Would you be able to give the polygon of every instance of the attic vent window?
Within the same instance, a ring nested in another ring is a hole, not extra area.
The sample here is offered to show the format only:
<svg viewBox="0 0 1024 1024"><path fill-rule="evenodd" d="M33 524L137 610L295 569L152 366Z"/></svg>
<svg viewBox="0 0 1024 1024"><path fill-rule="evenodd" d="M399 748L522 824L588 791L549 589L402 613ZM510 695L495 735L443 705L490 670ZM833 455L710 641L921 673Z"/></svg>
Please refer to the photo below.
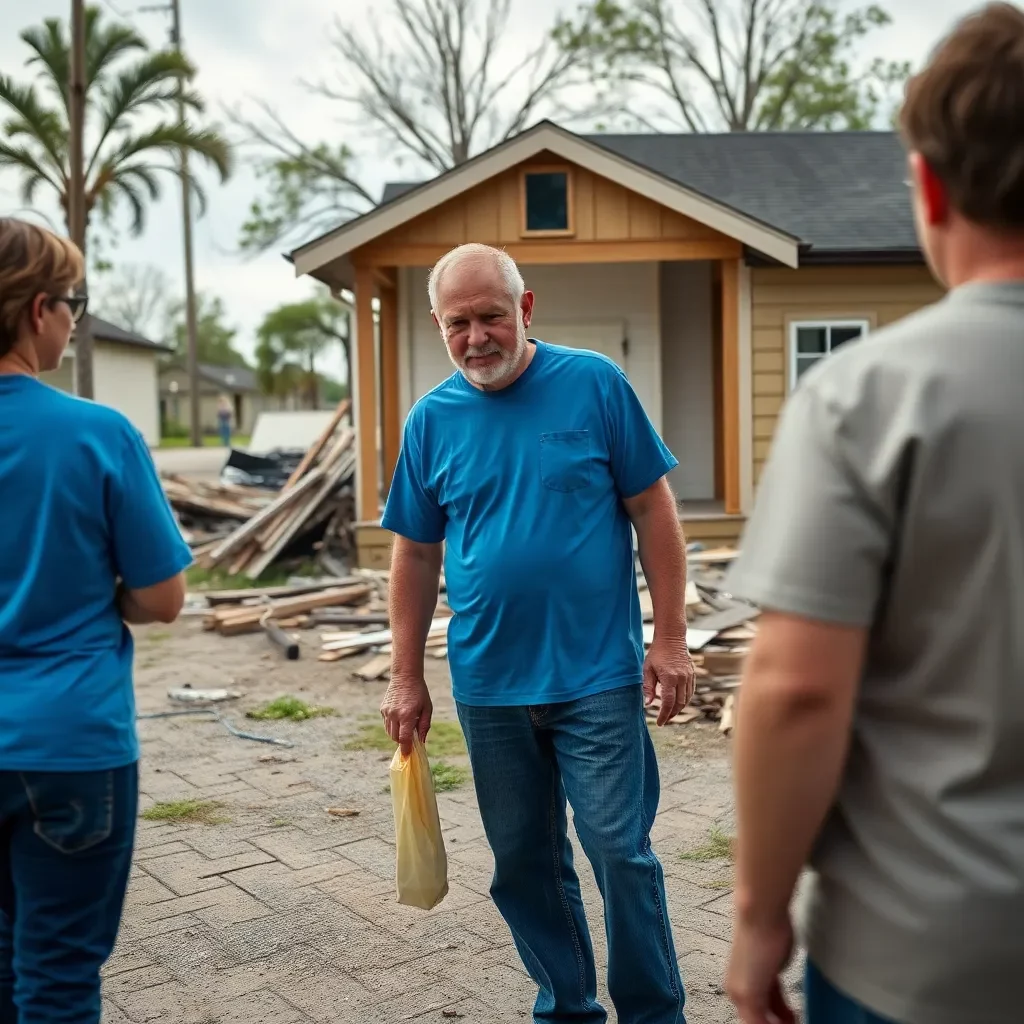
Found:
<svg viewBox="0 0 1024 1024"><path fill-rule="evenodd" d="M552 169L544 168L524 171L522 185L524 218L523 235L572 235L572 186L570 170L563 168Z"/></svg>

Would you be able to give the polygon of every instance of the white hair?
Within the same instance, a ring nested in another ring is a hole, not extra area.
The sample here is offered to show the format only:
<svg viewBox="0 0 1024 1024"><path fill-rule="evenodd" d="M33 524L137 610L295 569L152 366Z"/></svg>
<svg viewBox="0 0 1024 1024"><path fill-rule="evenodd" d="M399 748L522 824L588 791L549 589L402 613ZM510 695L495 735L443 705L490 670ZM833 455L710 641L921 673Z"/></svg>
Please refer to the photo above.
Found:
<svg viewBox="0 0 1024 1024"><path fill-rule="evenodd" d="M428 292L431 310L438 314L437 303L439 287L442 276L449 270L466 262L489 260L495 264L506 286L509 297L514 305L518 305L525 291L525 283L514 259L506 251L480 243L467 243L450 250L432 268L428 277Z"/></svg>

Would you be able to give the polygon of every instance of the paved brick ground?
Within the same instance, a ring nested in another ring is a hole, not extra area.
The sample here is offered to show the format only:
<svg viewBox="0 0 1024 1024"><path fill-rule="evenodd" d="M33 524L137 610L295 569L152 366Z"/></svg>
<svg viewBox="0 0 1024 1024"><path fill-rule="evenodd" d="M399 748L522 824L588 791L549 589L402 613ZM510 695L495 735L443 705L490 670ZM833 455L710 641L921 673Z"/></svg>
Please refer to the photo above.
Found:
<svg viewBox="0 0 1024 1024"><path fill-rule="evenodd" d="M190 798L219 801L225 821L207 825L140 821L135 862L120 940L105 973L105 1024L156 1021L164 1024L286 1024L460 1020L482 1024L529 1021L535 991L487 894L491 865L471 786L438 796L450 863L450 894L435 912L424 913L396 905L393 888L393 826L387 784L388 753L346 749L346 742L374 719L384 685L352 682L353 663L319 665L314 635L300 663L281 663L258 637L225 639L202 633L194 621L140 634L138 661L140 711L167 711L169 685L240 685L247 697L229 712L239 724L245 709L268 697L290 692L338 708L339 716L300 723L248 723L249 728L294 740L293 750L244 742L206 718L143 721L143 806ZM653 839L666 871L675 937L688 996L687 1021L698 1024L735 1020L719 987L727 951L731 897L729 864L683 860L680 854L703 844L712 825L731 826L728 747L713 730L687 726L657 732L664 793ZM580 860L586 901L603 969L604 957L599 898L585 861ZM431 667L438 719L453 717L442 662ZM357 808L357 818L331 817L326 807Z"/></svg>

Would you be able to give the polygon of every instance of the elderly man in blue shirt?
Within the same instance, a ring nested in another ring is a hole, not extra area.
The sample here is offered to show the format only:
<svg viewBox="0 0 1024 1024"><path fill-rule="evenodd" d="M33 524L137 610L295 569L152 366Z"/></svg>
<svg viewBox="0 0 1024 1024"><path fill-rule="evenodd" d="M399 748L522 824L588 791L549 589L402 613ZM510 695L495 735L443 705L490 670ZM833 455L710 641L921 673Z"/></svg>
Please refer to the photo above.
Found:
<svg viewBox="0 0 1024 1024"><path fill-rule="evenodd" d="M535 302L511 256L473 243L456 248L437 263L428 279L432 313L457 372L416 403L409 416L382 524L396 534L391 571L392 675L382 712L389 735L408 753L415 733L426 740L433 706L424 679L424 646L436 602L443 556L451 618L447 646L458 713L466 737L483 824L496 864L490 892L538 989L535 1021L603 1024L608 1015L597 999L594 955L567 832L567 798L580 842L593 867L604 900L610 994L621 1024L682 1024L684 995L668 917L663 872L649 840L659 797L659 777L643 706L660 696L659 726L690 701L694 675L686 641L684 541L666 475L678 462L661 442L622 371L602 355L527 338ZM634 527L654 609L655 639L645 659L630 526Z"/></svg>

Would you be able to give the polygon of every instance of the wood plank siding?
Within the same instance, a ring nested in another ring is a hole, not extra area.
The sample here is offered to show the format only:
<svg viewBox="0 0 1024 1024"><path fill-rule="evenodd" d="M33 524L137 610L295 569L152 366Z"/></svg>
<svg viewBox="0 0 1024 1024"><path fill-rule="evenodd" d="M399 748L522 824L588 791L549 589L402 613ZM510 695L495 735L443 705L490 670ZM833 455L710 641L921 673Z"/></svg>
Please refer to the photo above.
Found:
<svg viewBox="0 0 1024 1024"><path fill-rule="evenodd" d="M382 236L353 253L353 263L377 266L429 266L449 248L472 240L504 247L520 262L617 262L631 260L738 258L741 244L716 231L583 168L557 159L550 154L541 155L492 178ZM556 166L571 173L572 233L560 238L537 238L524 234L522 175L531 165L550 169Z"/></svg>
<svg viewBox="0 0 1024 1024"><path fill-rule="evenodd" d="M759 478L768 455L780 411L790 386L789 324L797 320L867 319L873 330L886 326L940 299L944 293L925 267L878 266L874 267L811 267L798 270L758 268L752 270L753 459L755 485Z"/></svg>

